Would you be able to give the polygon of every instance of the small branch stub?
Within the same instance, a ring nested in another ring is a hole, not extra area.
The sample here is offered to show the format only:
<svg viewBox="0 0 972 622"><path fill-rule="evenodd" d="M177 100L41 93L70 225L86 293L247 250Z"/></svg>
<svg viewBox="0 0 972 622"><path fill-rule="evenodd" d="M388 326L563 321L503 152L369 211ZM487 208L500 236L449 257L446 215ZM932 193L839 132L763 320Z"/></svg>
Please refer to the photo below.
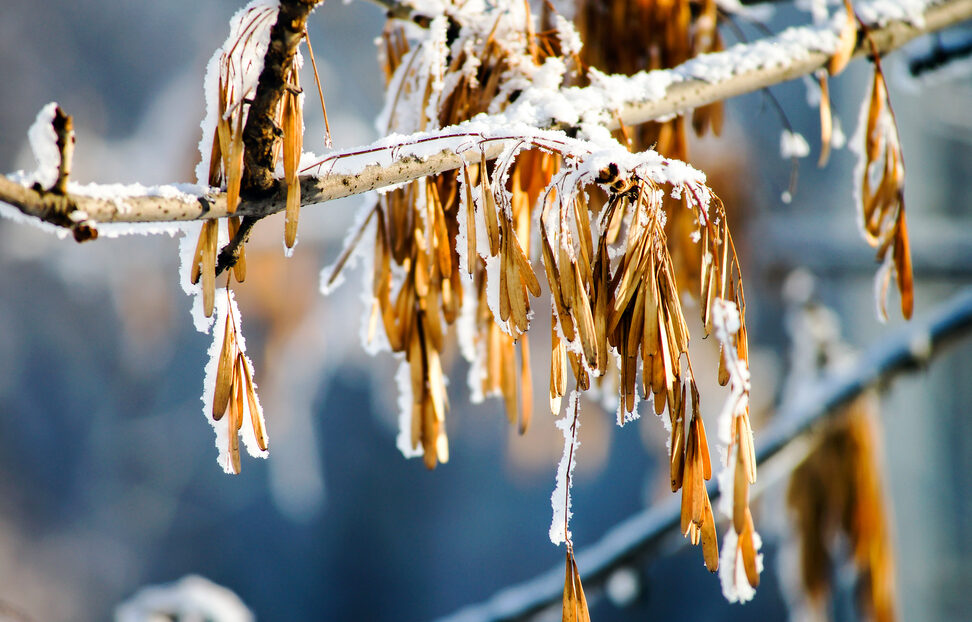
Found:
<svg viewBox="0 0 972 622"><path fill-rule="evenodd" d="M52 125L57 137L56 143L60 157L57 179L49 191L65 196L67 190L67 183L71 172L75 139L73 128L73 118L67 114L57 105Z"/></svg>

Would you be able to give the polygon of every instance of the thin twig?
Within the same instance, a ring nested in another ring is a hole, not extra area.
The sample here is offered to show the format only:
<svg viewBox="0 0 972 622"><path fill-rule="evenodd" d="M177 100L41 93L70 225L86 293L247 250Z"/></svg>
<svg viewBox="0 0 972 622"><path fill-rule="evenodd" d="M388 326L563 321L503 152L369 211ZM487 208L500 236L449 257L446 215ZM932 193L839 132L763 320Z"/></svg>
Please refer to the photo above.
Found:
<svg viewBox="0 0 972 622"><path fill-rule="evenodd" d="M244 216L236 233L233 238L220 251L218 255L215 271L217 277L224 271L234 267L239 259L244 246L248 239L253 227L262 217Z"/></svg>
<svg viewBox="0 0 972 622"><path fill-rule="evenodd" d="M52 124L57 137L56 142L60 158L57 179L49 191L62 195L67 194L67 183L71 173L75 140L72 117L64 112L60 106L56 106L54 118Z"/></svg>

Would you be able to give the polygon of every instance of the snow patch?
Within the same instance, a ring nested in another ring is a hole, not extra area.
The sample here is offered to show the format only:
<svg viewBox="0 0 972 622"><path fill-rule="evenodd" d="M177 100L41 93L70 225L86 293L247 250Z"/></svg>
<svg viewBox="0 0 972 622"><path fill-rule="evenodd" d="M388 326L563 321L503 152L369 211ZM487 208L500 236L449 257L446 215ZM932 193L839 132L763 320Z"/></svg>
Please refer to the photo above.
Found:
<svg viewBox="0 0 972 622"><path fill-rule="evenodd" d="M57 135L53 127L53 122L58 104L54 101L44 106L38 113L34 122L28 130L28 140L37 163L37 168L31 177L29 185L37 183L46 189L52 187L57 180L61 159L60 152L57 146Z"/></svg>

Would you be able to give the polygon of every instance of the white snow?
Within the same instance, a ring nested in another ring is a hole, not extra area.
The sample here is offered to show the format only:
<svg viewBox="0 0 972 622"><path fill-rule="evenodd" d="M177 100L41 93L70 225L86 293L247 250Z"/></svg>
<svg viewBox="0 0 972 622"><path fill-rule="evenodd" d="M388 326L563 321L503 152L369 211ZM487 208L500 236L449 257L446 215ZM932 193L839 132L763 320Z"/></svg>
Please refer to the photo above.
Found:
<svg viewBox="0 0 972 622"><path fill-rule="evenodd" d="M744 603L752 600L755 595L755 589L751 587L746 576L742 558L738 551L738 536L731 527L725 533L719 561L719 575L724 597L731 603ZM757 572L762 573L763 567L763 555L757 552L756 559ZM758 533L753 533L753 540L756 551L760 551L762 540Z"/></svg>
<svg viewBox="0 0 972 622"><path fill-rule="evenodd" d="M835 149L842 149L847 143L847 138L844 132L840 118L835 114L832 115L832 121L831 146Z"/></svg>
<svg viewBox="0 0 972 622"><path fill-rule="evenodd" d="M118 606L115 612L115 622L143 622L174 619L183 620L187 622L206 620L212 622L253 622L255 619L252 613L234 592L203 577L196 575L189 575L174 583L144 587Z"/></svg>
<svg viewBox="0 0 972 622"><path fill-rule="evenodd" d="M580 427L579 412L579 394L576 390L569 394L565 415L556 422L556 427L562 431L564 438L564 451L557 470L556 485L551 497L552 515L552 520L549 532L550 539L553 544L558 545L571 539L571 533L569 529L569 521L572 515L571 509L570 486L572 482L572 476L577 460L577 453L580 443L577 439L577 433Z"/></svg>
<svg viewBox="0 0 972 622"><path fill-rule="evenodd" d="M781 157L785 159L798 158L806 157L810 152L810 148L806 140L801 134L787 130L783 130L781 134L780 145Z"/></svg>
<svg viewBox="0 0 972 622"><path fill-rule="evenodd" d="M910 23L914 27L921 28L925 25L924 13L927 8L939 2L939 0L873 0L869 2L855 3L854 8L859 18L866 23L874 25L885 25L891 21L900 20Z"/></svg>
<svg viewBox="0 0 972 622"><path fill-rule="evenodd" d="M28 130L28 139L35 158L37 162L37 168L33 174L30 183L38 183L45 189L50 188L57 180L60 163L60 153L57 146L57 135L52 124L58 104L54 101L41 108L36 117L35 121Z"/></svg>
<svg viewBox="0 0 972 622"><path fill-rule="evenodd" d="M554 25L556 30L562 53L566 56L580 54L583 45L579 34L573 23L560 14L554 15Z"/></svg>

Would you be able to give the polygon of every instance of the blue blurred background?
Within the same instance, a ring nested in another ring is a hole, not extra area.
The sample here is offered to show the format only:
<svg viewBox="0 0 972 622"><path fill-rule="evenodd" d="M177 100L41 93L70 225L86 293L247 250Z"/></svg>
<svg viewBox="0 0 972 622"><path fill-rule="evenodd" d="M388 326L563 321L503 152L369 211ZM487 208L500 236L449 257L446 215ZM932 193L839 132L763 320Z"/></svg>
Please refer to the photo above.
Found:
<svg viewBox="0 0 972 622"><path fill-rule="evenodd" d="M261 225L250 248L250 277L237 293L271 435L272 455L266 462L245 458L241 476L225 476L216 465L212 431L201 412L202 370L210 337L194 332L177 277L177 242L165 236L78 244L0 220L0 602L37 620L102 620L142 586L198 573L235 591L261 620L421 620L443 615L563 562L563 551L549 544L550 496L563 440L546 413L544 356L535 356L538 403L533 427L522 439L508 426L499 402L468 406L464 364L451 352L451 462L431 472L396 451L395 360L363 354L357 338L361 307L356 276L330 299L318 294L318 271L334 259L361 198L304 209L296 257L282 258L279 220ZM77 182L190 182L198 154L203 69L239 2L3 1L0 26L0 172L34 168L25 133L42 105L55 99L75 120ZM724 138L692 145L696 160L730 208L741 211L741 250L748 294L757 442L783 384L788 348L781 283L791 270L804 265L816 276L818 298L837 312L852 346L874 343L894 328L875 321L872 280L876 264L857 232L851 195L852 155L841 149L818 171L817 111L807 105L805 85L799 81L773 89L795 128L809 139L813 156L801 162L799 186L790 205L779 200L788 183L789 163L779 158L780 121L761 94L732 100ZM972 485L972 347L965 341L923 372L895 383L883 397L885 482L892 505L902 620L965 620L972 605L972 505L966 492ZM969 206L972 159L972 82L967 78L914 90L911 80L890 81L908 168L907 193L920 315L971 281L972 229ZM652 414L621 430L594 403L586 403L573 503L575 544L580 550L623 518L668 495L663 429ZM596 619L783 619L774 530L784 514L770 493L756 518L764 533L767 571L754 603L729 606L693 548L640 564L641 597L622 610L602 598L592 611ZM369 4L330 2L315 12L310 25L337 149L371 142L383 87L373 42L383 26L382 10ZM851 136L870 70L859 62L830 87L847 136ZM310 97L304 149L323 152L322 123ZM780 9L770 27L810 21L804 12ZM722 395L708 391L708 411L717 412ZM716 355L703 347L697 357L711 367ZM888 71L903 75L906 54Z"/></svg>

